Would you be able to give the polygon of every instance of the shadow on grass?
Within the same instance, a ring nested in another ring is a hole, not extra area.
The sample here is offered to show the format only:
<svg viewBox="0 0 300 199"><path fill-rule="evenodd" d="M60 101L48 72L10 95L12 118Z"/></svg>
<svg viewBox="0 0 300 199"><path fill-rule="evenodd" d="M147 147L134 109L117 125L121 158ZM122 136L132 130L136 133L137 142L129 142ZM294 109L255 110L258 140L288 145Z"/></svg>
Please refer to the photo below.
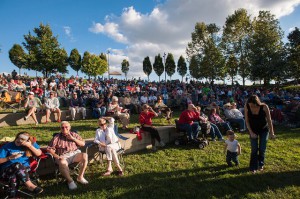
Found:
<svg viewBox="0 0 300 199"><path fill-rule="evenodd" d="M70 197L74 195L78 197L83 196L90 198L95 197L100 198L104 197L115 198L200 198L220 198L226 196L232 198L240 198L244 197L248 194L283 188L289 186L300 186L300 171L293 171L277 173L269 172L254 175L247 172L247 170L238 168L230 170L225 166L218 166L216 167L209 167L186 170L181 170L169 172L156 172L137 174L128 174L122 178L114 177L107 177L93 176L89 185L85 186L80 186L78 190L72 191L67 190L66 185L60 186L53 186L45 187L45 193L42 195L51 197L60 196L63 191L63 196Z"/></svg>

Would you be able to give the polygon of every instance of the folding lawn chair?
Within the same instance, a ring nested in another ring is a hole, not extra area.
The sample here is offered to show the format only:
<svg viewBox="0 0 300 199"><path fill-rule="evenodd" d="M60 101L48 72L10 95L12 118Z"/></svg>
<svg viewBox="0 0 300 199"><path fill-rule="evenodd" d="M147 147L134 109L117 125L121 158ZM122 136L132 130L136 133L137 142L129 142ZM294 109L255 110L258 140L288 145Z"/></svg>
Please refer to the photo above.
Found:
<svg viewBox="0 0 300 199"><path fill-rule="evenodd" d="M31 157L30 158L30 164L29 173L30 179L34 184L39 185L39 176L37 172L38 168L40 164L40 161L47 158L47 155L43 153L42 154L42 155L38 157L35 156ZM0 175L0 188L1 186L0 193L0 198L9 198L9 188L8 179L2 178ZM22 183L17 182L16 191L17 191L16 195L21 198L21 196L25 198L31 197L35 197L35 195L26 189L24 187ZM7 142L3 142L0 144L0 148L6 144Z"/></svg>
<svg viewBox="0 0 300 199"><path fill-rule="evenodd" d="M61 173L60 173L58 164L56 163L55 159L52 154L48 153L46 148L43 148L42 151L46 153L47 153L47 154L51 159L53 163L55 169L54 170L55 177L57 184L61 181L63 182L66 180L64 179L60 180L59 178L60 178ZM73 175L79 176L77 175L79 175L80 163L81 162L75 162L71 164L69 164L69 169L71 177ZM55 133L51 136L54 137L58 134L60 133ZM76 130L74 131L71 132L79 133Z"/></svg>
<svg viewBox="0 0 300 199"><path fill-rule="evenodd" d="M123 140L123 145L119 142L118 141L119 146L119 150L117 150L117 154L119 159L120 165L124 170L125 168L125 162L123 156L124 152L125 154L126 141L128 138L123 136L118 133L117 128L118 128L116 123L114 126L114 131L116 136L121 140ZM99 144L94 143L90 143L86 145L86 153L88 153L88 151L91 147L95 147L97 148L97 152L94 155L94 159L99 159L101 165L105 164L104 163L104 155L106 155L105 151L100 151L98 145Z"/></svg>
<svg viewBox="0 0 300 199"><path fill-rule="evenodd" d="M3 91L0 98L0 102L3 109L11 108L15 110L20 109L22 101L23 100L22 93L17 91ZM15 107L17 104L17 108Z"/></svg>

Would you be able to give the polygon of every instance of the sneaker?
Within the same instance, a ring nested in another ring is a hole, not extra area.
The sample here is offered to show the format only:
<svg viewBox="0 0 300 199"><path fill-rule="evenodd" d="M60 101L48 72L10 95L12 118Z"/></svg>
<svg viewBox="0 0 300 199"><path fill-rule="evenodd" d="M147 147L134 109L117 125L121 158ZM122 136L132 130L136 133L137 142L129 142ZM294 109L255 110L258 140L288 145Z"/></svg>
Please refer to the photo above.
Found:
<svg viewBox="0 0 300 199"><path fill-rule="evenodd" d="M68 186L70 190L74 190L77 189L77 186L73 180L72 182L68 183Z"/></svg>
<svg viewBox="0 0 300 199"><path fill-rule="evenodd" d="M88 184L89 183L85 178L79 179L77 177L77 182L81 183L82 184Z"/></svg>
<svg viewBox="0 0 300 199"><path fill-rule="evenodd" d="M25 122L28 118L26 115L24 118Z"/></svg>
<svg viewBox="0 0 300 199"><path fill-rule="evenodd" d="M36 187L32 192L35 194L39 194L43 192L43 189L40 187Z"/></svg>
<svg viewBox="0 0 300 199"><path fill-rule="evenodd" d="M165 145L165 144L162 140L160 143L161 148L162 147L166 146Z"/></svg>
<svg viewBox="0 0 300 199"><path fill-rule="evenodd" d="M263 165L262 167L261 165L258 170L259 171L263 171L264 169Z"/></svg>
<svg viewBox="0 0 300 199"><path fill-rule="evenodd" d="M217 141L215 139L211 139L212 143L213 142Z"/></svg>
<svg viewBox="0 0 300 199"><path fill-rule="evenodd" d="M85 120L85 117L83 117L83 120Z"/></svg>
<svg viewBox="0 0 300 199"><path fill-rule="evenodd" d="M37 122L35 123L36 127L39 123Z"/></svg>
<svg viewBox="0 0 300 199"><path fill-rule="evenodd" d="M72 121L76 120L74 119L76 118L72 118Z"/></svg>
<svg viewBox="0 0 300 199"><path fill-rule="evenodd" d="M60 121L62 120L57 120L58 123L62 122Z"/></svg>
<svg viewBox="0 0 300 199"><path fill-rule="evenodd" d="M223 138L219 138L218 141L224 142L225 140Z"/></svg>

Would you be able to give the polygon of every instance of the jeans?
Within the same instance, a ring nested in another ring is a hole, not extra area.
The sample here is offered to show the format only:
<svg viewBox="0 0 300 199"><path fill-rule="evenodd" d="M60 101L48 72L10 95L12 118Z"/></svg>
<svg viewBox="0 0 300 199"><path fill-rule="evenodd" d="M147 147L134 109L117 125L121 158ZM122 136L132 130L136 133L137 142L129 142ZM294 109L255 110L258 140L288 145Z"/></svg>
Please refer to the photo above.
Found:
<svg viewBox="0 0 300 199"><path fill-rule="evenodd" d="M238 164L239 165L238 157L237 152L232 152L228 150L227 151L226 157L226 161L228 165L228 166L232 166L232 162L230 161L233 161L237 167Z"/></svg>
<svg viewBox="0 0 300 199"><path fill-rule="evenodd" d="M100 116L100 117L105 116L106 112L106 107L102 106L104 107L96 108L96 109L98 112Z"/></svg>
<svg viewBox="0 0 300 199"><path fill-rule="evenodd" d="M198 134L201 128L200 127L198 122L193 122L193 124L192 125L188 124L179 124L179 128L182 130L186 131L188 136L189 140L192 140L198 137Z"/></svg>
<svg viewBox="0 0 300 199"><path fill-rule="evenodd" d="M214 140L217 135L218 139L222 139L222 135L219 129L215 124L211 123L211 127L210 132L212 140L213 138Z"/></svg>
<svg viewBox="0 0 300 199"><path fill-rule="evenodd" d="M269 132L263 132L265 133L260 133L257 138L250 138L251 144L251 150L250 165L250 169L251 171L258 170L258 168L264 166L265 154L266 150L266 146L268 138Z"/></svg>
<svg viewBox="0 0 300 199"><path fill-rule="evenodd" d="M235 123L239 124L240 129L242 130L246 130L245 120L242 118L240 119L229 119L227 120L231 123Z"/></svg>

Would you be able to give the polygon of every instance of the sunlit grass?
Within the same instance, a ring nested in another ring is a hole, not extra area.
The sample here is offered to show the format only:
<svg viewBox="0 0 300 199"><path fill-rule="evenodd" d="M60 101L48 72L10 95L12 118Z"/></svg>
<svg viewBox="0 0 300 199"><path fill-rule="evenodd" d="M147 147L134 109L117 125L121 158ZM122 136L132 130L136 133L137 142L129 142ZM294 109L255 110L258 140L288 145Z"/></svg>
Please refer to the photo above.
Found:
<svg viewBox="0 0 300 199"><path fill-rule="evenodd" d="M266 165L264 171L254 175L248 172L249 159L250 155L250 142L247 134L238 134L238 139L242 147L242 153L239 157L240 163L240 167L227 167L225 161L225 156L222 142L211 142L209 146L202 151L192 146L176 146L171 143L154 153L149 150L145 150L135 153L125 155L126 168L125 169L125 176L119 178L115 175L108 177L102 177L101 175L105 170L105 165L101 166L96 163L89 165L87 172L87 178L90 182L89 186L79 185L78 189L74 191L68 191L66 183L59 183L57 186L55 181L51 175L42 178L42 186L46 189L40 198L83 198L87 199L104 198L219 198L285 198L300 198L300 129L295 129L283 128L276 126L275 131L278 139L268 142L266 158ZM33 125L28 125L12 127L5 127L1 129L1 136L5 135L14 136L15 133L25 129L37 136L42 143L46 144L52 136L52 133L59 131L59 123L53 123L51 124L42 124L37 127ZM92 138L97 127L96 119L92 120L70 122L73 129L77 129L84 138ZM158 118L153 122L157 125L167 125L167 122L163 119ZM137 115L131 115L131 127L137 125Z"/></svg>

